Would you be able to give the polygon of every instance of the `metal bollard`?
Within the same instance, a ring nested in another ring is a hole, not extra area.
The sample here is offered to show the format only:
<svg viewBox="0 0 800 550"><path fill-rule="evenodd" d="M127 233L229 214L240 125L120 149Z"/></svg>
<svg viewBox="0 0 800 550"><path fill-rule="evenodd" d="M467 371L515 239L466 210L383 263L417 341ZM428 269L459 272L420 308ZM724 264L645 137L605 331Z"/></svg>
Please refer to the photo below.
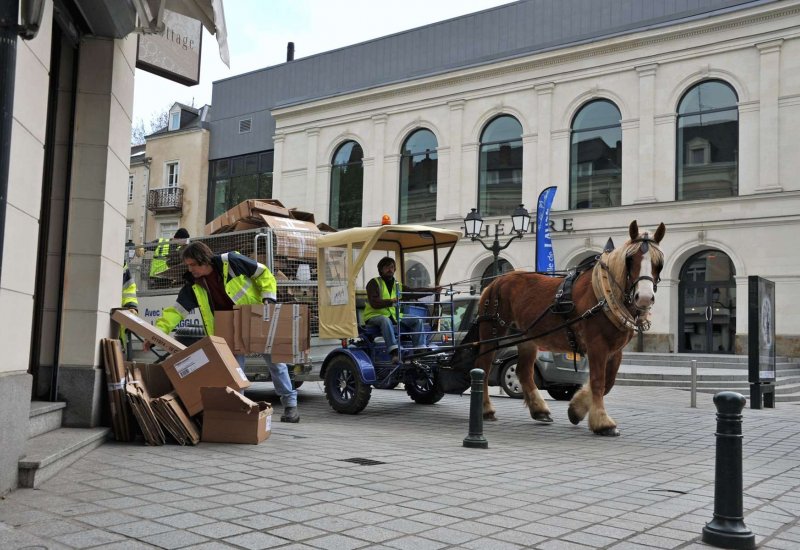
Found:
<svg viewBox="0 0 800 550"><path fill-rule="evenodd" d="M691 365L690 370L691 374L690 407L695 409L697 406L696 396L697 392L697 360L691 360Z"/></svg>
<svg viewBox="0 0 800 550"><path fill-rule="evenodd" d="M471 383L469 431L469 435L463 439L463 446L473 448L488 448L488 442L483 435L483 416L484 370L475 368L470 371Z"/></svg>
<svg viewBox="0 0 800 550"><path fill-rule="evenodd" d="M744 396L735 392L726 391L715 394L713 401L717 410L715 481L714 518L702 528L702 541L713 546L741 550L756 549L755 536L744 524L743 515L742 440L742 419L741 412L747 402Z"/></svg>

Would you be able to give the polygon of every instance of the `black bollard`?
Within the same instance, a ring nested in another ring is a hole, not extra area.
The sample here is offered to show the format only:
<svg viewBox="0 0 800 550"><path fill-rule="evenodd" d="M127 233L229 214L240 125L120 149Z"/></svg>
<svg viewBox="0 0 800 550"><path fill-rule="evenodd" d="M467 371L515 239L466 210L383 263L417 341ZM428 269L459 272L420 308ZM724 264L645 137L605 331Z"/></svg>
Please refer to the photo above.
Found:
<svg viewBox="0 0 800 550"><path fill-rule="evenodd" d="M736 392L724 391L716 394L713 400L717 410L716 453L715 476L714 517L702 530L702 541L713 546L741 550L756 549L755 536L746 526L743 520L742 430L742 410L747 402L744 396Z"/></svg>
<svg viewBox="0 0 800 550"><path fill-rule="evenodd" d="M463 439L463 446L474 448L488 448L488 442L483 435L483 414L484 370L475 368L470 371L471 381L471 395L470 408L469 435Z"/></svg>

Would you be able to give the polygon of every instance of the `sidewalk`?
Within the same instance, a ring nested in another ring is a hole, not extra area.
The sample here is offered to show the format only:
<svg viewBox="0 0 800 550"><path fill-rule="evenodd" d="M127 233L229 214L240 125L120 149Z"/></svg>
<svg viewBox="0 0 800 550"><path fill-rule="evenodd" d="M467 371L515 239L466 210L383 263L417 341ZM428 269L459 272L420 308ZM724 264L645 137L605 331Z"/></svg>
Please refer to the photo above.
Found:
<svg viewBox="0 0 800 550"><path fill-rule="evenodd" d="M190 447L106 443L36 490L18 490L0 501L0 548L236 548L327 549L384 548L418 550L446 548L487 549L537 548L543 550L689 548L710 548L700 542L701 529L713 516L716 410L708 394L698 394L698 409L689 408L689 392L645 387L616 387L605 400L623 435L617 439L591 435L584 422L572 427L566 416L567 403L548 400L555 422L548 426L531 421L521 400L493 396L499 421L483 424L488 450L463 448L462 441L468 432L469 396L448 395L435 406L416 405L400 390L374 390L368 407L357 416L335 414L328 406L319 383L306 383L300 390L300 425L274 424L271 438L259 446L206 444ZM778 409L743 410L744 521L761 549L800 548L800 404L780 404ZM250 396L278 402L270 384L258 384Z"/></svg>

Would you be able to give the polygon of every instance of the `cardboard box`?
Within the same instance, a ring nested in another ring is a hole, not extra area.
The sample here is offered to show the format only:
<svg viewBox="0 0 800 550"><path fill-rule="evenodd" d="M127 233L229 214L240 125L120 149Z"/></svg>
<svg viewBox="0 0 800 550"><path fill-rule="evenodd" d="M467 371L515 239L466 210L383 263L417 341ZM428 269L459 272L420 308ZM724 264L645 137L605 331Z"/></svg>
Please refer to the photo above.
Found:
<svg viewBox="0 0 800 550"><path fill-rule="evenodd" d="M201 391L204 410L201 440L207 442L258 444L267 439L271 433L271 421L272 409L269 403L263 402L255 402L229 387L203 387Z"/></svg>
<svg viewBox="0 0 800 550"><path fill-rule="evenodd" d="M186 350L185 346L170 336L165 334L160 330L127 309L117 309L112 312L111 319L115 321L140 337L144 340L160 347L170 353L174 353Z"/></svg>
<svg viewBox="0 0 800 550"><path fill-rule="evenodd" d="M248 350L252 353L270 353L273 362L281 362L291 364L307 364L310 360L310 334L309 311L308 305L302 304L270 304L260 305L241 306L242 314L242 333L247 342Z"/></svg>
<svg viewBox="0 0 800 550"><path fill-rule="evenodd" d="M218 336L207 336L184 350L173 354L166 358L162 364L167 375L190 416L194 416L203 410L200 388L205 387L223 387L230 386L237 390L249 387L250 383L224 339Z"/></svg>
<svg viewBox="0 0 800 550"><path fill-rule="evenodd" d="M313 223L305 221L264 215L260 215L260 217L268 227L278 230L274 235L274 243L273 248L275 256L283 256L295 258L316 259L317 255L317 239L321 234Z"/></svg>
<svg viewBox="0 0 800 550"><path fill-rule="evenodd" d="M313 213L300 210L296 208L290 208L289 210L290 216L294 219L305 221L314 224L315 222L315 217Z"/></svg>
<svg viewBox="0 0 800 550"><path fill-rule="evenodd" d="M290 217L290 212L280 201L272 199L267 199L263 200L246 200L226 212L227 224L233 224L240 220L262 214L281 217Z"/></svg>
<svg viewBox="0 0 800 550"><path fill-rule="evenodd" d="M227 311L215 311L214 316L214 328L215 336L223 337L233 353L239 355L247 353L247 343L242 333L241 314L240 308Z"/></svg>

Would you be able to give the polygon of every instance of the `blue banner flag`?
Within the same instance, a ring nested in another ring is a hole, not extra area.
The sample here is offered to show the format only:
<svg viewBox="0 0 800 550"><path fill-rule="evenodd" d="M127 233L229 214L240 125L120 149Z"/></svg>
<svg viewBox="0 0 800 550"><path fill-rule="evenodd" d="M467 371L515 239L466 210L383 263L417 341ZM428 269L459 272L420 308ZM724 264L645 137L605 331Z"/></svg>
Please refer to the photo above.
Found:
<svg viewBox="0 0 800 550"><path fill-rule="evenodd" d="M545 189L540 193L537 205L536 228L536 271L541 272L551 272L555 271L555 259L552 247L550 228L550 211L557 188L554 185Z"/></svg>

